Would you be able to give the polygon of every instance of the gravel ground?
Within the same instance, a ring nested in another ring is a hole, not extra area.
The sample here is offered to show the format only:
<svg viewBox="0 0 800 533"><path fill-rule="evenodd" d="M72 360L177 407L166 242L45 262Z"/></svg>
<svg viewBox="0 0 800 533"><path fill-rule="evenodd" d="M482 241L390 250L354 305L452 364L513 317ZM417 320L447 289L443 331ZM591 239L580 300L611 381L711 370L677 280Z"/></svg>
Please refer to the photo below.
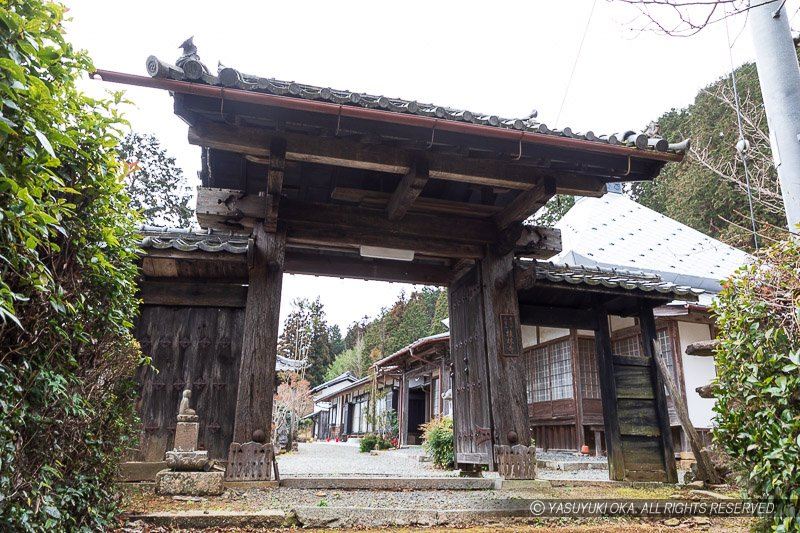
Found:
<svg viewBox="0 0 800 533"><path fill-rule="evenodd" d="M420 462L409 457L420 453L418 448L384 451L374 455L359 452L357 445L339 443L315 442L313 443L299 443L298 452L283 454L278 457L280 473L282 477L351 477L374 476L399 477L434 477L457 476L458 471L447 471L434 468L429 462Z"/></svg>
<svg viewBox="0 0 800 533"><path fill-rule="evenodd" d="M315 442L313 443L299 443L298 452L279 455L278 460L281 476L290 477L456 477L460 472L436 469L430 462L420 462L415 458L423 453L421 447L416 446L380 452L376 455L360 453L357 445L340 443ZM591 470L565 470L539 468L538 475L539 479L558 480L605 481L609 479L607 469ZM580 454L567 452L538 452L537 460L568 462L606 463L606 457L585 456ZM683 479L684 471L678 471L679 480Z"/></svg>

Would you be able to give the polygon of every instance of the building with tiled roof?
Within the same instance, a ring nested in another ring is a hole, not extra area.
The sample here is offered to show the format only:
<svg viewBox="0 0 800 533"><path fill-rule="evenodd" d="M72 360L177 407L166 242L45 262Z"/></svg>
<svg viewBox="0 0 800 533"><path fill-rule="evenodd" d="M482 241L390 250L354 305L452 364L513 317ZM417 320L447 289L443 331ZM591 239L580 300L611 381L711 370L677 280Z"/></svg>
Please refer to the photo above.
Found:
<svg viewBox="0 0 800 533"><path fill-rule="evenodd" d="M706 356L686 355L687 347L693 343L714 338L714 322L708 310L715 293L720 290L720 282L749 260L747 253L714 239L638 203L618 192L610 192L599 198L580 198L555 226L561 230L563 250L547 263L537 262L537 278L561 283L614 285L634 289L669 292L675 300L654 309L659 343L689 411L692 422L705 435L713 423L713 400L697 389L707 385L715 376L713 358ZM528 362L528 390L529 412L538 445L547 448L578 449L583 443L601 450L603 421L593 332L589 330L523 326L525 352ZM643 356L637 318L611 316L610 326L614 355ZM671 401L667 400L676 449L687 454L688 446Z"/></svg>

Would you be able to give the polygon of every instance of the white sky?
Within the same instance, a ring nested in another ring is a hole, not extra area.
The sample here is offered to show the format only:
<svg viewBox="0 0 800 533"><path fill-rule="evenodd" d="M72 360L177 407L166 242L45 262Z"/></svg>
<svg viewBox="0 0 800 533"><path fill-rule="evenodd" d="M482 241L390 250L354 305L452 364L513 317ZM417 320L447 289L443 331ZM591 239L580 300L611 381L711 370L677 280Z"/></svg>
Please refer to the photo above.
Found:
<svg viewBox="0 0 800 533"><path fill-rule="evenodd" d="M553 127L593 0L479 1L324 2L312 1L280 1L66 0L73 21L68 25L69 38L76 47L88 50L97 68L146 75L145 60L151 54L171 63L179 57L178 44L193 34L202 59L213 72L219 62L256 75L429 102L509 117L524 117L534 108L539 111L539 120ZM692 38L672 38L634 31L636 10L630 6L598 0L558 126L605 133L642 128L669 108L688 106L699 89L730 72L725 24L718 24ZM283 284L282 320L294 298L321 296L330 321L343 328L364 315L373 316L409 285L286 275ZM136 106L127 110L127 116L136 131L154 133L178 162L194 187L200 164L199 148L187 144L187 126L173 114L171 99L165 91L131 87L125 93ZM749 29L742 32L743 16L730 22L735 64L753 59ZM86 80L84 87L95 95L105 89L120 90L123 86ZM788 1L787 12L796 13L799 0Z"/></svg>

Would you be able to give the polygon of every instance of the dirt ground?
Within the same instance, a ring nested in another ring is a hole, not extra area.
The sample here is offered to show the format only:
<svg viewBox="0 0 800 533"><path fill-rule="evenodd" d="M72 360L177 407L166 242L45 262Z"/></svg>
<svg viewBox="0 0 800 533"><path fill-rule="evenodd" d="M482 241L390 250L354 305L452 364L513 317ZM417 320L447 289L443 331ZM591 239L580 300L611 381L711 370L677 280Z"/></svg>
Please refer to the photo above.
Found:
<svg viewBox="0 0 800 533"><path fill-rule="evenodd" d="M686 488L666 486L626 487L607 484L576 487L546 487L532 490L448 491L408 491L314 490L281 488L269 489L229 490L222 496L197 499L177 499L155 495L151 486L125 486L123 490L126 513L130 516L144 513L197 511L201 512L228 511L245 513L273 509L289 512L299 507L323 507L332 511L349 509L355 507L375 510L408 509L491 509L539 498L554 499L592 498L601 499L673 499L688 500L701 498ZM605 533L627 531L749 531L754 522L751 518L685 517L670 520L662 517L652 519L599 517L595 518L532 518L485 519L457 528L425 527L430 530L439 532L468 530L482 533L501 531L542 532L546 531L569 532L573 531ZM132 524L119 530L132 533L142 531L156 533L181 530ZM217 528L209 531L273 531L268 529ZM365 529L336 529L336 531L385 531L387 528ZM392 531L412 531L405 527L397 527Z"/></svg>

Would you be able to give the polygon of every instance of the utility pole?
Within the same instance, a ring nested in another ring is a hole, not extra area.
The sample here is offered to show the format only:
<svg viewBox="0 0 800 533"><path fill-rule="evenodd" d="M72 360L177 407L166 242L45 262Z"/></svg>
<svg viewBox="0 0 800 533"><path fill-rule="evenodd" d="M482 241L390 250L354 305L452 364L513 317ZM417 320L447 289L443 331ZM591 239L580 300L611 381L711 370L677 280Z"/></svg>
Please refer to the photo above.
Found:
<svg viewBox="0 0 800 533"><path fill-rule="evenodd" d="M798 227L800 223L800 68L783 1L778 0L773 2L764 2L752 8L749 15L752 35L756 56L756 62L770 134L772 152L780 183L789 230L795 234L800 234Z"/></svg>

